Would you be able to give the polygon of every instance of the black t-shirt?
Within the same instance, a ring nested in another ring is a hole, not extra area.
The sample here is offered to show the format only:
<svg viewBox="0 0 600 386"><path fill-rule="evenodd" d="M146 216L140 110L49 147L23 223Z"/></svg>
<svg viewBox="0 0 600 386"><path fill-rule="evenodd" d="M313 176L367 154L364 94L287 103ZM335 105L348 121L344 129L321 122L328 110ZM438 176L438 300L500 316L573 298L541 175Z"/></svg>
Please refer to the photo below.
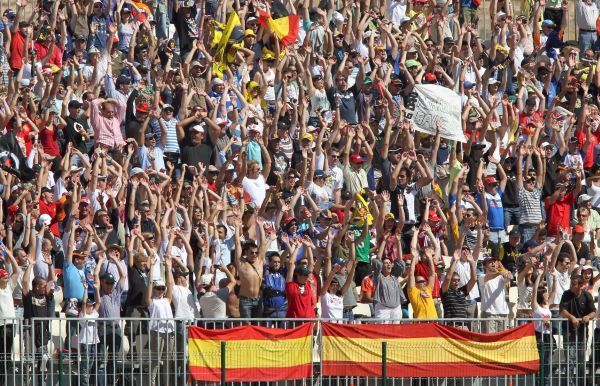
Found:
<svg viewBox="0 0 600 386"><path fill-rule="evenodd" d="M179 38L180 50L182 52L189 52L192 48L193 42L197 37L197 28L195 18L196 12L196 8L192 6L191 13L188 19L183 16L183 10L181 7L174 16L175 20L175 27Z"/></svg>
<svg viewBox="0 0 600 386"><path fill-rule="evenodd" d="M441 298L443 306L444 312L444 318L460 318L462 319L467 318L467 309L468 303L467 299L468 293L466 284L456 290L453 290L450 288L445 292L442 293Z"/></svg>
<svg viewBox="0 0 600 386"><path fill-rule="evenodd" d="M50 308L53 295L47 295L39 297L33 296L33 292L31 290L28 294L23 296L24 317L25 319L38 317L45 318L54 316L52 310Z"/></svg>
<svg viewBox="0 0 600 386"><path fill-rule="evenodd" d="M558 166L562 163L562 158L558 152L553 156L546 160L546 172L545 177L542 194L542 197L546 197L552 195L554 191L554 187L558 176L557 170Z"/></svg>
<svg viewBox="0 0 600 386"><path fill-rule="evenodd" d="M505 269L511 272L515 272L515 271L519 256L521 255L518 245L514 247L508 242L506 242L501 245L500 250L499 257Z"/></svg>
<svg viewBox="0 0 600 386"><path fill-rule="evenodd" d="M148 281L147 272L142 271L134 266L132 267L128 267L128 271L129 289L127 296L126 303L127 306L147 306L145 298L147 291L147 279Z"/></svg>
<svg viewBox="0 0 600 386"><path fill-rule="evenodd" d="M516 174L512 173L507 173L507 183L502 198L503 208L515 208L519 207L518 194Z"/></svg>
<svg viewBox="0 0 600 386"><path fill-rule="evenodd" d="M578 261L581 261L582 259L587 260L591 260L592 256L589 248L587 244L585 243L581 243L581 245L579 249L575 246L577 258ZM570 253L570 247L567 245L565 243L561 249L561 253Z"/></svg>
<svg viewBox="0 0 600 386"><path fill-rule="evenodd" d="M75 119L69 116L65 118L67 125L63 131L65 142L65 146L62 150L63 153L66 153L66 143L70 142L72 146L84 154L88 153L87 152L87 148L83 137L75 128L75 123L80 124L86 132L89 132L89 127L87 119L79 118Z"/></svg>
<svg viewBox="0 0 600 386"><path fill-rule="evenodd" d="M186 140L180 142L181 162L188 165L197 165L200 161L206 166L210 165L213 157L213 151L214 147L206 144L200 144L194 145L190 142Z"/></svg>
<svg viewBox="0 0 600 386"><path fill-rule="evenodd" d="M347 121L348 124L353 125L358 123L357 111L356 104L358 92L359 91L356 85L352 86L354 87L349 88L345 91L341 91L336 86L332 87L327 91L327 95L332 106L335 106L338 98L339 98L340 114L341 118Z"/></svg>
<svg viewBox="0 0 600 386"><path fill-rule="evenodd" d="M578 297L569 289L564 292L560 302L560 310L566 310L572 315L577 318L581 318L595 311L596 311L593 298L589 292L585 291ZM578 329L574 330L572 323L568 322L568 326L565 331L566 331L565 339L576 340L581 340L584 335L585 330L588 327L581 322Z"/></svg>

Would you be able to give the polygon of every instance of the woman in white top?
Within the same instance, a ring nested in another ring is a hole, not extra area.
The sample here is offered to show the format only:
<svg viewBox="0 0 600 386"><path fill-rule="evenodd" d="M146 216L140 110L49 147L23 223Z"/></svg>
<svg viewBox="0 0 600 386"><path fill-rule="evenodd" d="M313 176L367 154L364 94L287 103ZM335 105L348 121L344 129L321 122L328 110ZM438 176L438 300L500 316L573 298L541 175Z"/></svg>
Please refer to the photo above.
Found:
<svg viewBox="0 0 600 386"><path fill-rule="evenodd" d="M338 280L335 276L343 267L337 263L331 270L331 253L326 258L326 270L330 271L321 290L321 317L324 319L343 319L343 297L350 287L353 282L356 265L354 259L354 248L350 248L350 255L347 264L348 276L342 288L340 290L340 284Z"/></svg>
<svg viewBox="0 0 600 386"><path fill-rule="evenodd" d="M541 278L545 276L548 266L547 261L544 269L538 269L536 278L533 286L531 306L533 311L533 318L538 319L534 322L534 326L536 333L538 347L541 363L541 370L545 381L541 384L550 384L550 379L553 347L555 347L554 340L552 333L552 325L550 320L552 316L550 309L550 299L553 299L556 293L557 285L553 284L550 294L546 287L539 287ZM557 270L552 270L553 283L556 283Z"/></svg>
<svg viewBox="0 0 600 386"><path fill-rule="evenodd" d="M156 380L161 360L164 364L165 368L160 373L170 375L174 374L171 362L168 358L162 358L164 352L170 355L174 352L174 340L175 324L173 320L173 315L171 307L173 292L172 256L167 252L165 255L165 275L166 281L152 279L152 267L155 263L157 259L152 259L150 269L148 273L148 289L146 295L146 300L148 305L150 317L150 341L151 383L154 386L161 383ZM175 237L171 236L167 250L170 251ZM173 384L173 379L169 383Z"/></svg>
<svg viewBox="0 0 600 386"><path fill-rule="evenodd" d="M534 274L535 269L531 257L527 257L524 266L520 267L517 277L518 300L517 303L517 311L516 318L532 318L532 309L531 305L533 284L535 279Z"/></svg>
<svg viewBox="0 0 600 386"><path fill-rule="evenodd" d="M94 364L98 363L99 357L97 357L99 340L97 322L96 320L99 316L99 309L101 305L101 299L99 290L100 286L99 276L95 274L94 283L94 299L88 299L88 283L84 281L83 285L85 289L83 297L83 307L79 314L80 322L80 327L78 337L78 341L82 358L81 383L84 386L89 385L89 374L90 370Z"/></svg>
<svg viewBox="0 0 600 386"><path fill-rule="evenodd" d="M14 336L13 324L15 324L16 315L13 294L14 290L17 286L18 281L21 274L21 270L16 260L11 252L2 244L0 244L0 254L4 253L5 256L9 259L12 270L10 277L6 270L0 270L0 358L10 358ZM4 381L4 374L9 374L10 369L9 361L2 360L0 363L0 384L9 384L1 381Z"/></svg>

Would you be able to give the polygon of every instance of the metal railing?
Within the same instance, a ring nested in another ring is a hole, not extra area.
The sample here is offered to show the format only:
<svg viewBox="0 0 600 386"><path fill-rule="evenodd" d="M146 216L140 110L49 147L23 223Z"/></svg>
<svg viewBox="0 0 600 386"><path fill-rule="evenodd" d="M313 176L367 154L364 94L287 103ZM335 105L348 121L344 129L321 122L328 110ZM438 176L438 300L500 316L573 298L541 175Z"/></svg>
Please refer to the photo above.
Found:
<svg viewBox="0 0 600 386"><path fill-rule="evenodd" d="M438 377L435 368L431 367L431 376L427 378L393 378L385 375L386 364L392 364L391 360L383 360L382 373L376 377L321 377L321 320L275 319L167 320L125 318L120 320L64 318L35 318L30 320L16 319L0 320L0 385L83 385L184 385L190 383L187 332L189 326L194 325L209 329L225 329L252 324L273 328L290 328L309 321L316 325L312 330L313 354L313 373L311 379L274 382L278 385L394 385L476 386L517 385L567 385L600 386L600 326L596 329L593 320L580 336L568 336L566 320L561 319L543 320L495 320L491 319L449 320L442 319L429 321L405 319L392 322L402 324L437 322L468 329L475 332L485 331L489 323L500 323L505 328L531 321L552 324L552 333L538 335L538 348L540 356L540 373L518 376L474 377ZM407 356L419 349L425 355L439 348L427 346L417 340ZM390 323L390 321L371 319L359 319L341 323L370 324ZM392 358L399 353L387 352L382 357Z"/></svg>

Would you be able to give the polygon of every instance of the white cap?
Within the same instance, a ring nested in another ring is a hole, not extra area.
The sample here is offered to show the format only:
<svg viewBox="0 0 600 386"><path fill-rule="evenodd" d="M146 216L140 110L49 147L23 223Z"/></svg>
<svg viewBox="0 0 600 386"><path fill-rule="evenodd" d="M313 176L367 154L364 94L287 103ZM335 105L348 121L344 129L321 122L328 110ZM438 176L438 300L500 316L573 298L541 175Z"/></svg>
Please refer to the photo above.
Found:
<svg viewBox="0 0 600 386"><path fill-rule="evenodd" d="M498 80L494 78L490 78L488 81L488 85L491 85L499 83L499 81Z"/></svg>
<svg viewBox="0 0 600 386"><path fill-rule="evenodd" d="M225 82L221 79L217 77L214 77L211 82L210 86L211 88L217 85L223 85L224 83Z"/></svg>
<svg viewBox="0 0 600 386"><path fill-rule="evenodd" d="M201 132L205 132L205 129L203 125L195 125L191 127L191 130L194 131Z"/></svg>
<svg viewBox="0 0 600 386"><path fill-rule="evenodd" d="M587 194L583 194L579 196L577 200L577 203L580 204L585 201L589 201L592 200L592 196L591 196Z"/></svg>
<svg viewBox="0 0 600 386"><path fill-rule="evenodd" d="M166 284L164 280L160 279L153 281L153 287L166 287Z"/></svg>
<svg viewBox="0 0 600 386"><path fill-rule="evenodd" d="M50 225L52 220L51 216L47 214L43 214L39 216L38 220L38 224L43 225L43 224L48 225Z"/></svg>
<svg viewBox="0 0 600 386"><path fill-rule="evenodd" d="M337 11L335 11L332 13L331 20L336 26L341 27L345 21L345 19L343 15Z"/></svg>
<svg viewBox="0 0 600 386"><path fill-rule="evenodd" d="M209 273L210 274L205 274L200 277L200 285L204 287L207 286L211 285L214 275Z"/></svg>

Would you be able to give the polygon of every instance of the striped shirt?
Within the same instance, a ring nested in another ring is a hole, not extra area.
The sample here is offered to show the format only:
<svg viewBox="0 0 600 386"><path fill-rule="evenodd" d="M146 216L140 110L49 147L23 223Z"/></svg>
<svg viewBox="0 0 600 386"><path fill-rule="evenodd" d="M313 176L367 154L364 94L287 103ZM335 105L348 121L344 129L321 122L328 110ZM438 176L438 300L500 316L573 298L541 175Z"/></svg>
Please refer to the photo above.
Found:
<svg viewBox="0 0 600 386"><path fill-rule="evenodd" d="M525 188L521 188L518 192L518 200L520 208L520 224L537 224L542 221L541 204L541 196L542 190L536 187L531 191L526 190Z"/></svg>
<svg viewBox="0 0 600 386"><path fill-rule="evenodd" d="M170 119L172 120L167 121L162 118L160 118L165 127L167 136L165 145L163 149L164 152L180 153L179 142L178 143L176 124L177 126L178 120L175 118ZM160 129L160 126L157 121L153 126L154 132L157 136L157 143L160 144L162 139L162 133Z"/></svg>
<svg viewBox="0 0 600 386"><path fill-rule="evenodd" d="M94 139L96 144L101 144L111 148L125 145L120 127L125 115L126 105L120 101L115 107L115 115L110 118L105 117L101 115L100 103L104 100L100 99L96 99L91 102L91 111L90 122L94 132Z"/></svg>
<svg viewBox="0 0 600 386"><path fill-rule="evenodd" d="M468 293L467 292L467 286L465 285L455 290L449 288L446 292L442 293L441 298L443 306L444 312L444 318L467 318L467 306L469 302L467 300Z"/></svg>

